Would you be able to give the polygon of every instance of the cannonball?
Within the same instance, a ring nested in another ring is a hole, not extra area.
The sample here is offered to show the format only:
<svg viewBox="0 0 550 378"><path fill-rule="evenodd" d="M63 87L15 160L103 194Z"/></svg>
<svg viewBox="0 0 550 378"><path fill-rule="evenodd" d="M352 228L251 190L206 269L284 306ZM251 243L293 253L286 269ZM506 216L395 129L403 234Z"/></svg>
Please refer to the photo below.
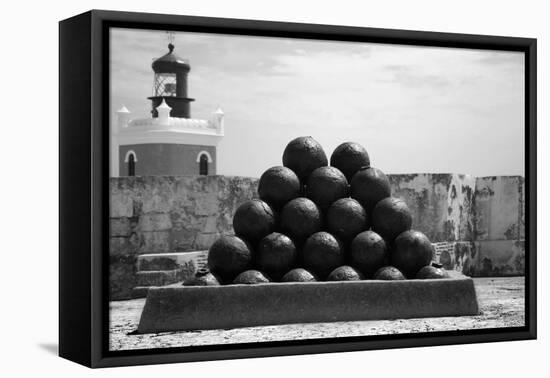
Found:
<svg viewBox="0 0 550 378"><path fill-rule="evenodd" d="M404 280L406 279L402 272L398 269L392 266L387 266L381 268L374 273L373 279L378 280Z"/></svg>
<svg viewBox="0 0 550 378"><path fill-rule="evenodd" d="M274 279L278 279L295 265L297 257L297 250L292 240L287 236L283 234L274 232L263 238L258 245L255 258L256 258L256 264L260 270L264 272Z"/></svg>
<svg viewBox="0 0 550 378"><path fill-rule="evenodd" d="M266 283L270 282L269 278L268 278L261 272L257 270L248 270L241 273L234 279L233 284L257 284Z"/></svg>
<svg viewBox="0 0 550 378"><path fill-rule="evenodd" d="M390 257L392 265L399 269L409 278L414 278L419 270L423 267L431 263L433 256L433 247L429 239L421 232L413 230L409 230L402 233L395 239L394 246L391 252Z"/></svg>
<svg viewBox="0 0 550 378"><path fill-rule="evenodd" d="M258 242L262 238L275 230L276 224L276 215L269 205L263 201L258 199L254 199L245 202L238 207L233 218L233 226L235 234L254 244Z"/></svg>
<svg viewBox="0 0 550 378"><path fill-rule="evenodd" d="M184 286L219 286L220 284L218 279L209 269L205 268L200 268L196 273L194 277L188 280L183 283Z"/></svg>
<svg viewBox="0 0 550 378"><path fill-rule="evenodd" d="M433 265L427 265L422 268L417 272L416 277L418 279L438 279L449 278L449 274L448 273L445 269L441 267L437 267Z"/></svg>
<svg viewBox="0 0 550 378"><path fill-rule="evenodd" d="M360 272L359 272L350 266L345 265L337 268L332 271L327 277L327 281L353 281L362 280L363 278Z"/></svg>
<svg viewBox="0 0 550 378"><path fill-rule="evenodd" d="M380 268L386 266L389 262L389 252L385 240L380 235L373 231L368 230L360 233L352 241L350 249L350 264L362 272L365 276L370 277Z"/></svg>
<svg viewBox="0 0 550 378"><path fill-rule="evenodd" d="M302 137L299 137L289 142L284 151L282 160L284 166L289 168L294 171L301 180L305 181L311 172L317 168L328 165L328 161L325 153L321 145L314 139L310 136L306 136Z"/></svg>
<svg viewBox="0 0 550 378"><path fill-rule="evenodd" d="M358 143L350 142L346 142L339 145L333 152L330 159L330 165L336 167L345 175L348 181L351 181L355 173L362 167L370 167L370 158L365 148Z"/></svg>
<svg viewBox="0 0 550 378"><path fill-rule="evenodd" d="M301 252L303 267L312 272L321 279L325 278L335 269L343 264L344 260L344 250L340 241L330 233L322 231L312 234L306 241Z"/></svg>
<svg viewBox="0 0 550 378"><path fill-rule="evenodd" d="M239 237L235 236L222 236L213 243L208 252L208 266L211 272L215 274L224 282L230 282L241 272L249 268L252 260L252 251L248 243Z"/></svg>
<svg viewBox="0 0 550 378"><path fill-rule="evenodd" d="M378 233L387 240L391 242L400 234L405 231L410 229L412 225L412 214L404 200L392 197L388 197L378 202L374 208L372 214L372 229Z"/></svg>
<svg viewBox="0 0 550 378"><path fill-rule="evenodd" d="M346 178L342 172L334 167L326 166L315 169L309 176L306 183L306 191L307 197L317 204L322 210L326 210L333 202L348 195L348 183Z"/></svg>
<svg viewBox="0 0 550 378"><path fill-rule="evenodd" d="M289 201L300 196L301 187L299 178L291 169L281 166L277 166L268 169L261 175L258 186L258 193L260 198L276 209L279 209Z"/></svg>
<svg viewBox="0 0 550 378"><path fill-rule="evenodd" d="M355 173L350 183L351 191L351 197L359 201L369 214L376 204L381 200L391 195L391 191L390 182L386 175L379 169L372 167L364 167Z"/></svg>
<svg viewBox="0 0 550 378"><path fill-rule="evenodd" d="M281 282L313 282L317 281L316 277L311 273L305 269L301 268L296 268L294 269L293 269L288 272L282 277Z"/></svg>
<svg viewBox="0 0 550 378"><path fill-rule="evenodd" d="M326 226L329 232L336 236L345 243L350 241L361 232L369 228L370 224L367 212L357 200L350 198L341 198L333 203L328 209L326 216Z"/></svg>
<svg viewBox="0 0 550 378"><path fill-rule="evenodd" d="M288 202L282 209L280 219L280 225L282 232L292 238L294 242L300 244L311 235L316 232L321 230L322 224L322 213L318 206L311 200L303 197L299 197Z"/></svg>

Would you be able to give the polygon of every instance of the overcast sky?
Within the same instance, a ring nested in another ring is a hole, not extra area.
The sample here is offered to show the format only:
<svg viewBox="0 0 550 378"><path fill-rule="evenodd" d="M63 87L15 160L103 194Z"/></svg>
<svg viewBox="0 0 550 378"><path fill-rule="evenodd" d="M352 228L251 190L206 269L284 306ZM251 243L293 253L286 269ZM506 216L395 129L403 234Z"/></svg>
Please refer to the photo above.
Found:
<svg viewBox="0 0 550 378"><path fill-rule="evenodd" d="M219 105L225 113L225 135L218 147L218 174L259 177L266 168L281 164L282 153L288 141L298 136L311 135L322 144L328 157L337 145L346 141L357 141L369 151L372 165L388 173L464 173L478 175L524 175L524 53L340 42L191 33L175 33L175 53L190 61L189 96L196 99L191 108L192 118L207 119ZM167 53L166 32L125 29L111 29L111 112L125 105L132 113L132 118L149 117L153 77L151 61Z"/></svg>

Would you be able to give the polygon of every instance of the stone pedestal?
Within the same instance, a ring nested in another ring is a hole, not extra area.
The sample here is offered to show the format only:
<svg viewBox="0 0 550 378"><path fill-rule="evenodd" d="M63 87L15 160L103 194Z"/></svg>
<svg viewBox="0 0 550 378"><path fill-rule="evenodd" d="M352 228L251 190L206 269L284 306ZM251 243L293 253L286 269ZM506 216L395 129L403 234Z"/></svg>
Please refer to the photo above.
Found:
<svg viewBox="0 0 550 378"><path fill-rule="evenodd" d="M478 303L473 280L455 272L451 272L451 278L434 280L381 281L377 280L334 282L274 283L252 285L202 286L175 286L149 289L146 303L142 313L138 329L138 333L151 333L208 329L221 329L282 324L351 321L474 315L479 313Z"/></svg>

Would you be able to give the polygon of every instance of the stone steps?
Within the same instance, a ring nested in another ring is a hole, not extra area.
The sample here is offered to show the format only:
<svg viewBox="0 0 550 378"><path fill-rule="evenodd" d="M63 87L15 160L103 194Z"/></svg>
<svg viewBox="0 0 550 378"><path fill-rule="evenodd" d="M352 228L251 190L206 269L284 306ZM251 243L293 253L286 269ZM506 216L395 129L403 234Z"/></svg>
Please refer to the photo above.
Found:
<svg viewBox="0 0 550 378"><path fill-rule="evenodd" d="M197 270L207 265L207 251L194 251L192 252L178 252L170 253L148 254L139 255L137 262L136 285L132 291L132 298L141 298L146 296L149 288L152 287L165 286L177 283L193 277Z"/></svg>
<svg viewBox="0 0 550 378"><path fill-rule="evenodd" d="M173 269L175 270L159 271L141 271L136 273L137 286L163 286L171 284L180 281L184 280L184 272L180 269Z"/></svg>
<svg viewBox="0 0 550 378"><path fill-rule="evenodd" d="M138 255L137 266L137 271L143 271L174 270L182 267L189 266L191 263L195 265L197 269L203 267L207 262L207 251L195 251L191 252L177 252L169 253L147 254Z"/></svg>

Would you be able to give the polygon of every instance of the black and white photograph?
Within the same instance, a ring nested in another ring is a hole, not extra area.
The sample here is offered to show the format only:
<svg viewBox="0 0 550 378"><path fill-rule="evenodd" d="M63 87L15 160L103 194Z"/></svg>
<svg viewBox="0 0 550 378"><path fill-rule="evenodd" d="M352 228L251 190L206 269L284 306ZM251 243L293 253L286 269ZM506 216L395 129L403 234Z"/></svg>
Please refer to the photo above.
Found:
<svg viewBox="0 0 550 378"><path fill-rule="evenodd" d="M1 377L79 377L318 378L430 378L505 378L540 377L549 368L550 330L543 322L550 312L548 250L550 168L549 93L550 26L544 2L401 0L386 1L206 0L89 0L54 2L28 0L3 3L3 114L0 197L2 244Z"/></svg>
<svg viewBox="0 0 550 378"><path fill-rule="evenodd" d="M526 326L525 125L525 52L447 47L111 27L108 34L109 108L109 341L109 351L117 351L359 337L437 333L489 329L513 329Z"/></svg>

